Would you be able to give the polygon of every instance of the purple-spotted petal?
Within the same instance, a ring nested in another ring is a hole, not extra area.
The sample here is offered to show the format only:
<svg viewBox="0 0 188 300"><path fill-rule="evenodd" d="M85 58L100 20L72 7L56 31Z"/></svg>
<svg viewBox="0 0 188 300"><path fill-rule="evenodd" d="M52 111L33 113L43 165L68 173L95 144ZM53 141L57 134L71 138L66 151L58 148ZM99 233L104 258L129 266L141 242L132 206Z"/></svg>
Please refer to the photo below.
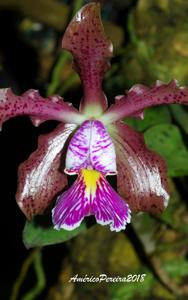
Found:
<svg viewBox="0 0 188 300"><path fill-rule="evenodd" d="M80 75L84 89L84 96L81 105L81 110L88 114L90 116L98 115L107 108L106 98L103 93L101 86L104 74L109 66L108 60L112 55L112 51L113 49L112 44L105 34L100 15L100 7L99 3L91 3L84 6L76 15L70 23L64 35L62 43L62 47L72 53L74 58L74 66L76 70Z"/></svg>
<svg viewBox="0 0 188 300"><path fill-rule="evenodd" d="M90 121L85 121L76 132L72 138L70 142L67 150L66 163L66 167L65 172L69 174L77 174L81 169L90 168L95 169L106 175L116 174L116 159L115 148L113 144L112 140L106 129L102 123L96 120Z"/></svg>
<svg viewBox="0 0 188 300"><path fill-rule="evenodd" d="M55 207L52 212L52 216L54 227L57 229L63 228L69 230L74 229L80 225L85 216L91 215L95 215L96 220L99 224L104 225L109 224L112 231L119 231L125 229L126 224L130 222L130 210L128 204L123 200L120 197L112 188L105 178L101 173L94 170L87 170L85 169L80 172L76 180L69 190L65 192L59 197Z"/></svg>
<svg viewBox="0 0 188 300"><path fill-rule="evenodd" d="M69 103L64 102L62 98L58 96L55 96L46 98L42 98L36 90L29 90L20 96L15 95L10 88L6 89L0 89L0 127L7 120L13 117L23 115L29 115L32 119L34 125L38 125L42 122L48 120L56 120L69 123L74 123L79 124L85 119L76 109L69 105Z"/></svg>
<svg viewBox="0 0 188 300"><path fill-rule="evenodd" d="M147 149L142 135L125 124L121 122L117 122L116 125L111 125L110 132L116 148L117 162L117 189L119 194L124 198L125 198L132 211L146 211L158 215L166 208L169 199L166 169L165 163L159 155Z"/></svg>
<svg viewBox="0 0 188 300"><path fill-rule="evenodd" d="M74 129L75 129L76 125L72 124L66 124L64 125L60 124L54 131L48 134L43 135L39 137L38 147L36 151L32 153L30 157L25 162L20 165L18 173L18 188L16 198L18 204L28 219L31 219L34 215L41 214L44 212L51 202L56 194L64 188L67 183L67 179L65 175L60 172L61 159L61 152L64 146L67 139Z"/></svg>
<svg viewBox="0 0 188 300"><path fill-rule="evenodd" d="M176 80L174 80L167 84L157 81L155 85L150 88L143 85L138 84L133 86L127 93L124 97L117 98L114 105L113 103L106 112L100 119L100 120L106 124L119 120L126 117L133 117L137 114L143 114L144 109L153 106L164 104L171 104L176 103L188 105L188 88L184 87L179 87Z"/></svg>

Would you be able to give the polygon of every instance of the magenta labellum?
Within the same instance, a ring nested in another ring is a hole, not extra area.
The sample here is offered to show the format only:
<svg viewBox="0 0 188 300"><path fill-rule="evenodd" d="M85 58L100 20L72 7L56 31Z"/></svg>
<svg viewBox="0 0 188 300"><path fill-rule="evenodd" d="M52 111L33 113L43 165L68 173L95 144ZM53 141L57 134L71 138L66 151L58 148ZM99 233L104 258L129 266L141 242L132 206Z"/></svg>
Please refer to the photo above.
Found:
<svg viewBox="0 0 188 300"><path fill-rule="evenodd" d="M126 224L130 222L130 210L128 205L113 189L102 174L95 170L86 169L82 169L72 187L61 195L58 199L55 207L53 210L53 221L56 229L65 228L63 229L71 230L79 226L81 222L85 216L94 215L98 224L105 225L109 224L112 231L119 231L126 228Z"/></svg>

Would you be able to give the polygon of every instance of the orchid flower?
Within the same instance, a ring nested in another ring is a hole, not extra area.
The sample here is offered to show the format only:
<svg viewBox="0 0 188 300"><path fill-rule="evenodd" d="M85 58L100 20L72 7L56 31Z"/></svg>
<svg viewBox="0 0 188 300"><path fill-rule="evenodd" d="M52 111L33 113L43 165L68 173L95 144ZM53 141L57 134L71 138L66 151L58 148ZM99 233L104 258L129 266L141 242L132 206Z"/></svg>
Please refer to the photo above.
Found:
<svg viewBox="0 0 188 300"><path fill-rule="evenodd" d="M0 90L0 124L13 117L23 115L29 115L35 127L47 120L56 120L61 122L53 132L39 137L38 149L19 167L18 178L17 203L28 219L43 213L56 198L56 204L52 211L52 220L55 228L71 230L79 226L85 216L94 215L98 224L104 225L109 224L111 230L118 231L124 229L129 222L131 212L144 211L155 214L159 214L166 208L169 198L165 163L159 155L147 149L142 134L137 132L126 124L126 117L144 118L144 108L157 105L175 103L188 104L188 89L177 85L176 80L166 84L158 82L151 88L139 84L134 86L124 95L116 97L115 102L108 108L107 100L102 89L102 81L105 73L109 67L109 60L112 56L113 49L112 44L105 34L101 21L99 3L90 3L82 8L68 25L62 41L62 47L73 54L74 62L74 68L80 76L83 86L83 97L81 101L79 111L59 96L42 98L36 90L30 90L17 97L10 88ZM107 181L106 176L113 176L117 175L117 193ZM62 191L67 185L67 176L74 175L78 176L70 188L63 192Z"/></svg>

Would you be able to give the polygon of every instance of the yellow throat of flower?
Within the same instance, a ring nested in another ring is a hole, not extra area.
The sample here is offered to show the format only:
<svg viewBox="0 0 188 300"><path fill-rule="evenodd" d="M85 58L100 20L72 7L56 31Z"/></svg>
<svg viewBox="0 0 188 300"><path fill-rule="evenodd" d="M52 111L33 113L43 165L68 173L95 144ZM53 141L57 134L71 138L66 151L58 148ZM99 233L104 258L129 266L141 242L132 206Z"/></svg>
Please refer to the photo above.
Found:
<svg viewBox="0 0 188 300"><path fill-rule="evenodd" d="M94 195L96 192L97 186L97 182L99 179L101 175L101 173L95 170L85 169L84 168L81 172L83 177L86 188L86 192L88 195L90 194Z"/></svg>

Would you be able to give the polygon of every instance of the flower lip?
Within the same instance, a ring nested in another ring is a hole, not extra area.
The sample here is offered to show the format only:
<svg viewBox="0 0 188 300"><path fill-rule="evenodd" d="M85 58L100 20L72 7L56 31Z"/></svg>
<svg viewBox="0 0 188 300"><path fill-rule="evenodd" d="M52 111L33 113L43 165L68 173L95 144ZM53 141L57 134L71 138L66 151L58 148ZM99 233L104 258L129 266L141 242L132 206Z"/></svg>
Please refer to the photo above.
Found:
<svg viewBox="0 0 188 300"><path fill-rule="evenodd" d="M129 206L113 189L105 178L100 172L93 170L84 169L80 171L76 180L70 188L59 197L55 206L52 212L52 217L54 228L58 230L61 228L68 230L74 229L80 225L85 216L94 215L98 224L105 225L110 225L110 229L117 232L126 228L127 223L130 223L131 213Z"/></svg>

